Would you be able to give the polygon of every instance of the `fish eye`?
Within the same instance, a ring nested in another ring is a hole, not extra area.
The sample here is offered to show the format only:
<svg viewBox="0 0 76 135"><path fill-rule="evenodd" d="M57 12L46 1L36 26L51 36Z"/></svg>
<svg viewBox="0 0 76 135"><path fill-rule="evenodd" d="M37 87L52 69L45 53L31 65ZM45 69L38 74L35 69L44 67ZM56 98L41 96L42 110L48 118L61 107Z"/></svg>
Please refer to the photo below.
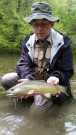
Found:
<svg viewBox="0 0 76 135"><path fill-rule="evenodd" d="M9 90L13 91L15 89L12 88Z"/></svg>

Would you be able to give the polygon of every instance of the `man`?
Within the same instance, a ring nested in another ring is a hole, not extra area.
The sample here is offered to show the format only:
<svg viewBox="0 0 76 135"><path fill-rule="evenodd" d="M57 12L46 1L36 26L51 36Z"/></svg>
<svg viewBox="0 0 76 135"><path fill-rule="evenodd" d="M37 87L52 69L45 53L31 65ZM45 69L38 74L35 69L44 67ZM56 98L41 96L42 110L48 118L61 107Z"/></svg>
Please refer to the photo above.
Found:
<svg viewBox="0 0 76 135"><path fill-rule="evenodd" d="M74 74L72 58L71 46L70 48L71 41L68 36L61 33L53 29L54 23L60 20L57 18L52 16L52 12L51 5L48 4L43 2L37 2L35 3L34 3L31 9L31 13L30 17L24 18L24 21L28 23L32 26L33 32L33 33L29 35L21 42L22 46L22 50L21 57L17 63L17 74L14 73L14 76L12 77L13 74L9 74L5 75L2 79L2 83L5 88L9 88L13 82L17 83L17 79L19 83L20 82L27 80L44 80L48 83L57 84L68 87L67 88L67 92L68 96L60 92L55 95L56 96L52 96L52 101L56 103L62 104L69 100L72 96L69 80L72 76ZM42 96L38 95L40 96L35 96L35 104L39 106L44 105L47 101L48 100L43 100ZM12 79L10 79L10 75ZM10 82L8 85L9 80ZM50 104L51 106L51 101ZM8 78L9 75L9 79Z"/></svg>

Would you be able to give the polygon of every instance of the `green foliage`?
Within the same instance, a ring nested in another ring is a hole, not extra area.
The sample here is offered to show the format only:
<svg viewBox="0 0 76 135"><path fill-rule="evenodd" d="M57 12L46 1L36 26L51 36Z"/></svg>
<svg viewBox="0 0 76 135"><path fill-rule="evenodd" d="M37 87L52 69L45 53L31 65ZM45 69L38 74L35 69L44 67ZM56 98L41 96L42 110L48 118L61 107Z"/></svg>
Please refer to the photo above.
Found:
<svg viewBox="0 0 76 135"><path fill-rule="evenodd" d="M28 24L23 21L23 18L29 16L32 3L37 2L37 0L4 0L0 0L0 52L19 52L21 48L20 45L20 40L21 40L27 35L31 32L31 28ZM76 43L76 0L44 0L44 2L51 3L52 5L53 11L53 15L60 18L60 19L59 23L55 23L55 24L54 28L59 30L65 33L66 33L72 38L73 42L73 46L74 50L76 49L75 45ZM42 0L38 0L40 2L42 2Z"/></svg>
<svg viewBox="0 0 76 135"><path fill-rule="evenodd" d="M21 15L22 13L19 8L20 8L20 7L19 3L20 4L19 2L18 4L19 0L15 0L17 1L13 0L11 1L7 0L4 0L0 1L0 8L1 6L0 11L0 51L4 51L2 52L7 51L8 53L8 51L12 52L21 50L20 49L20 43L19 45L20 40L30 32L30 26L29 28L27 24L24 24L23 20L23 16Z"/></svg>

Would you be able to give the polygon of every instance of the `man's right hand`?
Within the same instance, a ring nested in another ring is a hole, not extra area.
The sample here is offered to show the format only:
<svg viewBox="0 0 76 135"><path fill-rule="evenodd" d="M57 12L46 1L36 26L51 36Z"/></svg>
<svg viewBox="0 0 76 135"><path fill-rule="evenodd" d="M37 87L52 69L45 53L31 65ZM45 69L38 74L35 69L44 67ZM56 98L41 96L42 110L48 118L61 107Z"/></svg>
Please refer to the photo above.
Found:
<svg viewBox="0 0 76 135"><path fill-rule="evenodd" d="M24 96L20 96L19 99L23 99L24 98L25 99L29 97L31 97L37 95L37 91L36 93L35 90L31 90Z"/></svg>

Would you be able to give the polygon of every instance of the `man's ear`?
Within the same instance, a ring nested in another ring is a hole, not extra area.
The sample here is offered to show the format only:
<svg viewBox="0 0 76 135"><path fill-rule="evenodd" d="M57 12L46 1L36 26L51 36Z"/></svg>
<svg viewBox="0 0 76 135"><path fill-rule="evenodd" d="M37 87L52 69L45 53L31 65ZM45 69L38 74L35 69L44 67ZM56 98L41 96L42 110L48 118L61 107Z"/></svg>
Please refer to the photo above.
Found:
<svg viewBox="0 0 76 135"><path fill-rule="evenodd" d="M54 25L54 22L51 22L51 27L55 26Z"/></svg>

